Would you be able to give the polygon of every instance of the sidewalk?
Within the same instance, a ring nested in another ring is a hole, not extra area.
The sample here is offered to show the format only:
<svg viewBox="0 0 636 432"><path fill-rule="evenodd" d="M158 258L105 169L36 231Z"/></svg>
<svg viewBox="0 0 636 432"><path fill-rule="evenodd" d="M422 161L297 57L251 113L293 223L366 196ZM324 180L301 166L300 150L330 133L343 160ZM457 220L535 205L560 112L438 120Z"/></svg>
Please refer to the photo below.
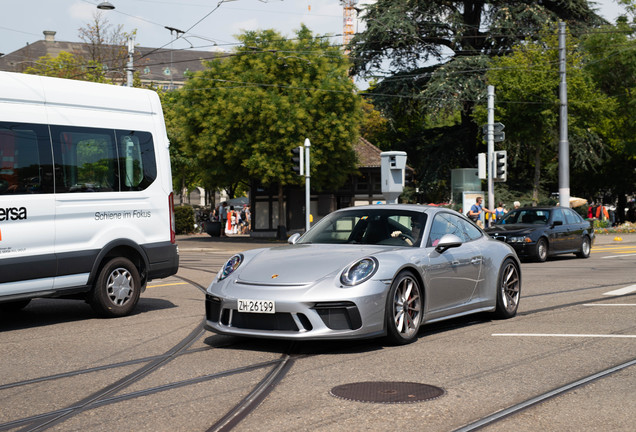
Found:
<svg viewBox="0 0 636 432"><path fill-rule="evenodd" d="M180 250L185 251L210 250L225 251L232 253L238 249L244 250L251 249L278 246L287 244L287 242L274 239L262 238L252 238L247 235L234 235L227 237L213 237L205 233L199 234L177 235L176 239Z"/></svg>
<svg viewBox="0 0 636 432"><path fill-rule="evenodd" d="M252 238L247 235L233 235L229 237L212 237L207 234L192 234L188 235L177 235L177 243L181 251L213 250L233 252L239 249L243 250L268 247L278 246L287 244L287 242L274 239L262 238ZM607 245L636 244L636 233L611 233L609 234L597 234L595 237L594 246ZM622 241L614 240L621 237Z"/></svg>

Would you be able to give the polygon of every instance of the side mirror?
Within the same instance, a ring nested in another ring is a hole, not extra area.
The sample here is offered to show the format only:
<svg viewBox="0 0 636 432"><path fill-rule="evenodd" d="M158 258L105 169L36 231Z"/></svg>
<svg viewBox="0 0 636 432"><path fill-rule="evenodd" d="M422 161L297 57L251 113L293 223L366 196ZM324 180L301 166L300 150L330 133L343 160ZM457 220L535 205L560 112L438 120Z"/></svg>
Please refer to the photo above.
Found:
<svg viewBox="0 0 636 432"><path fill-rule="evenodd" d="M291 244L295 244L300 237L301 235L298 233L293 233L288 239L288 243Z"/></svg>
<svg viewBox="0 0 636 432"><path fill-rule="evenodd" d="M462 245L463 241L457 236L453 234L445 234L440 240L436 246L435 249L438 253L442 253L448 249L458 247Z"/></svg>

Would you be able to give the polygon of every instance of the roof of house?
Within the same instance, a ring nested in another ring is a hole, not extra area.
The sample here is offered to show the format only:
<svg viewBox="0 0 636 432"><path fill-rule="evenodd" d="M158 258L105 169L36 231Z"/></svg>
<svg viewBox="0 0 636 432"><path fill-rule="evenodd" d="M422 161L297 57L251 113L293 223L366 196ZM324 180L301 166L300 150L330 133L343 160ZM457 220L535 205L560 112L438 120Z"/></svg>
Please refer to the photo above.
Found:
<svg viewBox="0 0 636 432"><path fill-rule="evenodd" d="M357 168L381 168L381 156L382 150L364 138L363 137L359 137L358 141L354 147L354 150L357 156L358 160ZM407 164L406 169L408 171L413 171L413 168Z"/></svg>
<svg viewBox="0 0 636 432"><path fill-rule="evenodd" d="M381 150L363 137L359 137L358 141L354 147L354 150L357 156L358 160L358 168L366 168L381 167Z"/></svg>
<svg viewBox="0 0 636 432"><path fill-rule="evenodd" d="M209 51L179 50L134 46L133 62L135 70L139 72L142 81L164 82L173 82L183 83L185 79L185 72L203 70L202 60L210 60L223 54ZM65 52L90 58L91 44L60 41L55 41L50 34L55 32L48 32L46 39L38 41L0 57L0 71L22 72L41 57L48 55L56 58L61 52ZM124 66L127 61L127 53L123 47L117 46L110 46L113 50L112 62L105 62L106 66L125 73Z"/></svg>

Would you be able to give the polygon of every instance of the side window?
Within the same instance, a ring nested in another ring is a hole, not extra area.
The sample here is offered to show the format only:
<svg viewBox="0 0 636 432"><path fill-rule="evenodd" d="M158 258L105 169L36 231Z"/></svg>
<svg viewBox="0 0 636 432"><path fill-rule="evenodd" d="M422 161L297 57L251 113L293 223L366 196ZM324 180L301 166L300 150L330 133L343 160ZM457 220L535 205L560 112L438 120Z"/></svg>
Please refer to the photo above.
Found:
<svg viewBox="0 0 636 432"><path fill-rule="evenodd" d="M453 234L460 238L463 242L469 240L463 228L464 221L457 217L448 213L438 213L435 217L432 224L427 243L427 247L435 247L443 235L448 234Z"/></svg>
<svg viewBox="0 0 636 432"><path fill-rule="evenodd" d="M121 187L123 191L135 191L142 190L149 186L157 177L157 171L152 136L149 132L127 131L116 131L119 157L120 161L119 164L121 172L122 183Z"/></svg>
<svg viewBox="0 0 636 432"><path fill-rule="evenodd" d="M475 240L481 237L482 237L482 233L476 226L469 222L463 219L459 219L460 223L461 223L465 233L469 240Z"/></svg>
<svg viewBox="0 0 636 432"><path fill-rule="evenodd" d="M47 126L43 125L15 123L6 123L0 122L0 195L13 195L47 193L53 193L53 172L49 134Z"/></svg>
<svg viewBox="0 0 636 432"><path fill-rule="evenodd" d="M113 132L105 129L80 128L61 126L52 126L51 131L54 153L56 180L56 192L60 193L67 192L102 192L119 191L119 169Z"/></svg>
<svg viewBox="0 0 636 432"><path fill-rule="evenodd" d="M561 209L554 209L553 212L553 222L560 221L565 224L565 220L563 216L563 213Z"/></svg>
<svg viewBox="0 0 636 432"><path fill-rule="evenodd" d="M582 222L582 220L578 214L573 211L568 209L564 209L563 212L565 213L565 217L568 224L577 224Z"/></svg>

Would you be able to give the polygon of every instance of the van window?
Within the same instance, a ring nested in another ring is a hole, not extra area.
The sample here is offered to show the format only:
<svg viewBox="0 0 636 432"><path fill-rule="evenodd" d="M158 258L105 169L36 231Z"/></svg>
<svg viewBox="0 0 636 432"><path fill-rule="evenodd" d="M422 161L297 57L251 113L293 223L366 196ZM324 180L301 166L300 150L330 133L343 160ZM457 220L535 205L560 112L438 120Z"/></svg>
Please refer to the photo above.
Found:
<svg viewBox="0 0 636 432"><path fill-rule="evenodd" d="M113 131L88 128L83 128L52 126L51 131L54 153L56 180L56 193L73 192L110 192L119 190L118 174L119 170Z"/></svg>
<svg viewBox="0 0 636 432"><path fill-rule="evenodd" d="M122 181L121 190L128 191L142 190L147 187L156 179L157 175L153 143L151 134L147 132L126 131L117 131L118 152L120 156L120 168L122 175Z"/></svg>
<svg viewBox="0 0 636 432"><path fill-rule="evenodd" d="M157 173L152 136L149 132L129 131L61 126L52 126L51 131L56 171L56 193L129 191L137 191L145 189L156 179Z"/></svg>
<svg viewBox="0 0 636 432"><path fill-rule="evenodd" d="M34 125L15 123L0 122L0 195L12 195L46 193L51 193L53 189L53 172L48 128L43 125Z"/></svg>

